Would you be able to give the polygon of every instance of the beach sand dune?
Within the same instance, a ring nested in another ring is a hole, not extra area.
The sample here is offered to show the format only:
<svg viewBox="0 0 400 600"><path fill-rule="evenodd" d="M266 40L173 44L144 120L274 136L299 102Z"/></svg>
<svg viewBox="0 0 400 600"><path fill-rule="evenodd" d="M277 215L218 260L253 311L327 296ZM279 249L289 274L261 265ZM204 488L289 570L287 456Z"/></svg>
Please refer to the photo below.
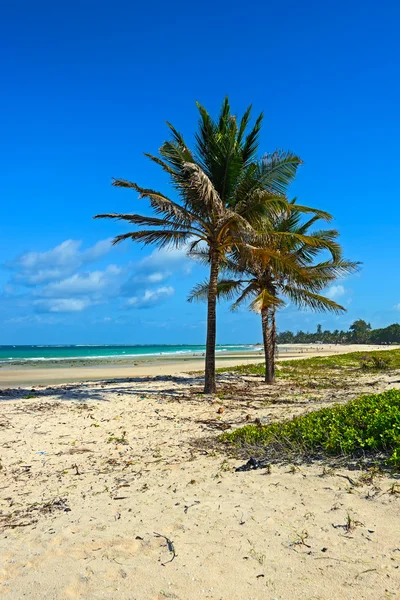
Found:
<svg viewBox="0 0 400 600"><path fill-rule="evenodd" d="M363 377L333 394L318 389L312 397L301 395L290 383L281 380L273 390L256 378L244 378L234 374L219 375L220 399L214 399L201 395L201 379L195 375L185 375L135 378L129 381L111 381L2 391L0 407L1 456L0 543L0 594L2 598L40 600L61 599L178 600L269 600L278 599L371 600L400 598L400 540L399 536L400 496L397 480L381 475L360 481L360 472L314 464L296 467L273 465L269 474L266 470L238 473L233 470L244 461L226 457L208 443L226 428L243 424L249 418L269 422L337 401L343 401L362 392L399 386L399 373Z"/></svg>

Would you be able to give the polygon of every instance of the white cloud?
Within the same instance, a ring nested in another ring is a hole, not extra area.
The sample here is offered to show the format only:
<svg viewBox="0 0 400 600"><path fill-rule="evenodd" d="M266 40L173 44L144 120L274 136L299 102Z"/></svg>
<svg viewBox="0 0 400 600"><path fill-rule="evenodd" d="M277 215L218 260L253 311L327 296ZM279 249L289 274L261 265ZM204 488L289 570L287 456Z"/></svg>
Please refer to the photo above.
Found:
<svg viewBox="0 0 400 600"><path fill-rule="evenodd" d="M145 308L158 305L174 294L174 288L165 283L168 278L188 275L192 268L192 261L187 258L185 249L165 249L153 251L150 255L135 263L122 267L112 264L103 269L89 270L87 265L103 257L112 249L111 239L103 240L86 249L82 249L82 241L69 239L44 252L33 251L24 253L6 266L13 271L12 277L3 290L3 299L18 309L18 313L12 315L16 320L9 323L31 322L24 318L30 314L32 319L55 319L57 314L78 314L93 306L102 304L118 297L126 300L120 309ZM94 318L101 318L94 312ZM112 322L105 319L101 322Z"/></svg>
<svg viewBox="0 0 400 600"><path fill-rule="evenodd" d="M334 285L329 288L328 289L325 295L329 298L332 299L337 299L345 295L346 294L346 290L343 285Z"/></svg>
<svg viewBox="0 0 400 600"><path fill-rule="evenodd" d="M26 316L13 317L5 320L4 323L9 324L22 324L30 322L32 318L30 315L24 315Z"/></svg>
<svg viewBox="0 0 400 600"><path fill-rule="evenodd" d="M400 303L396 305L392 308L395 310L400 311Z"/></svg>
<svg viewBox="0 0 400 600"><path fill-rule="evenodd" d="M154 283L158 283L162 281L166 278L165 274L159 272L155 272L155 273L149 275L147 279L149 282ZM169 276L169 273L166 275Z"/></svg>
<svg viewBox="0 0 400 600"><path fill-rule="evenodd" d="M129 308L148 308L152 306L157 305L166 299L174 294L174 288L171 286L164 286L154 290L145 290L144 294L140 296L135 296L128 299L125 306Z"/></svg>
<svg viewBox="0 0 400 600"><path fill-rule="evenodd" d="M111 295L115 287L119 288L119 284L118 279L123 270L115 265L110 265L103 271L96 271L84 273L76 273L67 278L60 281L50 283L44 286L37 294L47 297L63 297L73 295L97 294L108 291Z"/></svg>
<svg viewBox="0 0 400 600"><path fill-rule="evenodd" d="M71 313L80 312L84 310L93 303L90 299L86 298L54 298L56 299L42 300L38 300L33 303L41 312L58 313Z"/></svg>
<svg viewBox="0 0 400 600"><path fill-rule="evenodd" d="M73 240L69 239L54 248L45 252L29 252L22 255L8 266L16 271L15 280L26 285L35 285L42 284L68 276L84 265L94 261L100 258L109 252L112 246L111 239L108 239L97 242L94 246L82 251L80 249L82 242L78 240Z"/></svg>
<svg viewBox="0 0 400 600"><path fill-rule="evenodd" d="M164 279L172 274L172 272L181 271L186 275L190 273L192 269L192 259L187 258L187 249L185 248L178 249L174 248L161 248L163 249L153 251L148 257L146 257L139 262L136 268L136 273L141 274L148 275L156 272L160 276L164 275Z"/></svg>
<svg viewBox="0 0 400 600"><path fill-rule="evenodd" d="M52 315L36 315L28 315L17 317L13 317L4 321L4 323L8 324L17 325L28 325L32 324L49 325L54 325L59 324L63 322L60 318Z"/></svg>
<svg viewBox="0 0 400 600"><path fill-rule="evenodd" d="M172 275L171 271L157 272L157 271L153 273L151 272L147 274L142 274L134 275L127 284L127 289L131 289L133 285L136 289L137 284L143 284L160 283L168 278Z"/></svg>
<svg viewBox="0 0 400 600"><path fill-rule="evenodd" d="M186 256L186 249L168 249L154 250L151 254L140 261L133 267L133 276L121 286L121 295L128 297L138 297L138 290L145 290L152 285L160 284L172 276L189 275L192 269L192 265L193 261Z"/></svg>

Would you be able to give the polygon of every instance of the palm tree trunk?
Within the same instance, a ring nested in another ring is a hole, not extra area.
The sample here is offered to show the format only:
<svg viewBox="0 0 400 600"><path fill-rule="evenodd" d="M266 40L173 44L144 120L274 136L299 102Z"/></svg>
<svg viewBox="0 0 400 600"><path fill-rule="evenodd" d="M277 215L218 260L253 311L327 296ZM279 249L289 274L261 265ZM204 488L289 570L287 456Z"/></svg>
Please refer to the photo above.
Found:
<svg viewBox="0 0 400 600"><path fill-rule="evenodd" d="M275 315L267 308L263 308L261 312L262 320L263 339L265 358L265 382L272 385L275 381L275 337L276 333L275 328Z"/></svg>
<svg viewBox="0 0 400 600"><path fill-rule="evenodd" d="M216 312L217 292L219 265L219 258L217 252L211 250L210 257L210 274L208 296L207 319L207 333L206 346L205 369L205 376L204 393L212 394L216 392L215 363L216 328Z"/></svg>
<svg viewBox="0 0 400 600"><path fill-rule="evenodd" d="M271 383L275 383L275 371L276 351L277 350L276 343L276 313L274 308L271 313L271 367L272 379Z"/></svg>

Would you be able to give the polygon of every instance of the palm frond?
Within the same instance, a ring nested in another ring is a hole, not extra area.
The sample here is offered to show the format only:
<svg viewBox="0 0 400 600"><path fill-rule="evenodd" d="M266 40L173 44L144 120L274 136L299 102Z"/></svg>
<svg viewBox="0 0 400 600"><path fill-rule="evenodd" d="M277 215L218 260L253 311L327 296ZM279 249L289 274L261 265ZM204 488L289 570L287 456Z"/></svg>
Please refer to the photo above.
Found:
<svg viewBox="0 0 400 600"><path fill-rule="evenodd" d="M333 229L327 236L321 235L318 236L314 235L307 235L299 234L295 232L285 231L268 230L266 233L260 234L254 239L259 241L256 243L261 246L261 247L271 245L274 239L276 244L281 240L286 240L295 243L307 244L310 248L319 248L328 250L333 254L340 253L340 246L333 241Z"/></svg>
<svg viewBox="0 0 400 600"><path fill-rule="evenodd" d="M241 291L243 286L245 282L237 280L228 280L222 279L218 281L217 289L218 297L223 298L230 301L233 300L236 295Z"/></svg>
<svg viewBox="0 0 400 600"><path fill-rule="evenodd" d="M197 147L198 161L204 172L212 181L216 191L225 205L231 204L232 193L243 170L244 164L242 153L242 143L239 139L239 132L236 117L231 115L229 103L227 97L222 105L218 121L214 121L203 107L198 104L200 115L199 130L195 137Z"/></svg>
<svg viewBox="0 0 400 600"><path fill-rule="evenodd" d="M250 272L250 271L243 262L239 259L232 259L228 256L221 262L220 269L222 273L227 274L233 275L238 277ZM253 276L252 272L250 276Z"/></svg>
<svg viewBox="0 0 400 600"><path fill-rule="evenodd" d="M342 257L342 249L340 245L336 240L339 236L338 230L331 229L333 230L325 230L315 231L309 234L313 239L324 244L320 247L330 252L333 260L340 260Z"/></svg>
<svg viewBox="0 0 400 600"><path fill-rule="evenodd" d="M324 220L328 222L332 220L333 218L331 214L325 211L318 209L301 205L296 204L294 209L301 213L306 214L314 214L318 216L319 218Z"/></svg>
<svg viewBox="0 0 400 600"><path fill-rule="evenodd" d="M210 162L213 156L216 126L207 111L198 101L196 104L200 114L200 117L198 131L195 135L196 145L200 163L204 168L208 175L210 176L212 172L212 165Z"/></svg>
<svg viewBox="0 0 400 600"><path fill-rule="evenodd" d="M209 289L209 284L207 280L202 283L197 284L193 287L188 296L187 301L191 303L195 301L197 302L202 301L206 301L208 297Z"/></svg>
<svg viewBox="0 0 400 600"><path fill-rule="evenodd" d="M188 256L199 262L201 264L205 266L209 264L210 257L209 255L209 251L207 250L197 250L190 245L189 247Z"/></svg>
<svg viewBox="0 0 400 600"><path fill-rule="evenodd" d="M169 174L169 175L174 176L176 175L176 171L169 166L167 162L161 159L160 158L149 153L145 153L143 154L153 162L159 165L163 170Z"/></svg>
<svg viewBox="0 0 400 600"><path fill-rule="evenodd" d="M219 118L218 123L218 129L222 134L226 133L227 130L230 117L230 107L229 100L228 96L226 96L223 101L221 106Z"/></svg>
<svg viewBox="0 0 400 600"><path fill-rule="evenodd" d="M301 159L292 152L278 151L278 150L271 154L266 154L263 158L260 165L261 179L265 188L270 191L285 196L289 185L294 180L298 168L302 163Z"/></svg>
<svg viewBox="0 0 400 600"><path fill-rule="evenodd" d="M284 305L284 302L275 295L268 290L264 288L260 292L256 298L250 303L249 307L253 312L260 313L262 310L270 308L278 308Z"/></svg>
<svg viewBox="0 0 400 600"><path fill-rule="evenodd" d="M184 229L186 226L184 223L174 222L167 219L159 219L159 218L143 216L138 214L128 214L109 213L105 214L94 215L94 219L107 218L126 221L132 224L142 226L151 227L155 226L160 227L169 227L173 229L180 230Z"/></svg>
<svg viewBox="0 0 400 600"><path fill-rule="evenodd" d="M113 246L125 240L129 239L140 242L145 246L151 244L152 244L159 248L168 247L174 247L179 248L185 245L190 239L193 233L189 231L183 231L167 230L142 230L135 232L131 232L117 236L113 240Z"/></svg>
<svg viewBox="0 0 400 600"><path fill-rule="evenodd" d="M244 165L247 165L255 159L255 158L259 143L259 138L261 130L263 118L263 112L258 117L253 128L250 133L246 137L245 142L243 146L242 153L242 158ZM245 117L249 110L245 112ZM244 136L242 132L241 137Z"/></svg>
<svg viewBox="0 0 400 600"><path fill-rule="evenodd" d="M314 215L312 218L298 226L296 231L300 234L306 234L309 230L317 221L321 219L321 215ZM299 220L299 212L297 211L292 211L291 215L295 218L297 217Z"/></svg>
<svg viewBox="0 0 400 600"><path fill-rule="evenodd" d="M217 284L217 295L218 299L222 299L231 300L241 291L243 284L241 281L220 279ZM205 282L195 285L191 291L188 300L189 302L198 301L206 301L208 297L209 287L207 279Z"/></svg>
<svg viewBox="0 0 400 600"><path fill-rule="evenodd" d="M323 276L327 277L331 280L337 279L358 272L362 263L361 262L351 261L343 259L337 260L332 260L319 263L318 264L309 266L308 269L312 275Z"/></svg>
<svg viewBox="0 0 400 600"><path fill-rule="evenodd" d="M237 141L240 146L242 143L243 137L245 133L249 123L252 109L252 105L250 105L245 112L240 121L239 129L238 130ZM245 156L244 158L244 162L248 162ZM242 153L243 155L243 150Z"/></svg>
<svg viewBox="0 0 400 600"><path fill-rule="evenodd" d="M204 203L207 207L209 212L211 213L215 211L219 214L223 214L224 210L224 207L218 193L207 175L197 164L191 163L185 163L184 167L189 175L189 185L197 195L198 201Z"/></svg>
<svg viewBox="0 0 400 600"><path fill-rule="evenodd" d="M288 285L286 286L282 286L282 291L294 304L300 308L310 308L315 311L321 312L328 311L339 314L347 309L328 298L312 292L308 290Z"/></svg>
<svg viewBox="0 0 400 600"><path fill-rule="evenodd" d="M182 171L184 167L184 163L190 162L194 162L194 159L189 149L185 146L174 140L164 142L159 151L160 154L168 165L173 171L172 176L175 182L179 185L184 180Z"/></svg>
<svg viewBox="0 0 400 600"><path fill-rule="evenodd" d="M183 151L188 155L190 155L192 161L193 160L194 160L192 155L184 140L183 136L176 129L170 122L166 121L166 123L172 133L173 142Z"/></svg>
<svg viewBox="0 0 400 600"><path fill-rule="evenodd" d="M251 281L245 288L231 307L231 311L235 311L244 303L250 301L250 298L258 295L259 291L258 285L256 281Z"/></svg>
<svg viewBox="0 0 400 600"><path fill-rule="evenodd" d="M139 193L139 199L147 198L150 202L150 204L156 214L163 214L174 219L182 223L189 224L198 221L198 217L192 213L187 208L176 203L160 192L148 188L144 188L136 184L136 183L125 180L115 179L112 184L113 186L133 189Z"/></svg>
<svg viewBox="0 0 400 600"><path fill-rule="evenodd" d="M287 201L285 197L261 189L257 189L243 197L235 206L235 211L248 221L255 230L272 227L272 217L277 213L282 213L287 207Z"/></svg>

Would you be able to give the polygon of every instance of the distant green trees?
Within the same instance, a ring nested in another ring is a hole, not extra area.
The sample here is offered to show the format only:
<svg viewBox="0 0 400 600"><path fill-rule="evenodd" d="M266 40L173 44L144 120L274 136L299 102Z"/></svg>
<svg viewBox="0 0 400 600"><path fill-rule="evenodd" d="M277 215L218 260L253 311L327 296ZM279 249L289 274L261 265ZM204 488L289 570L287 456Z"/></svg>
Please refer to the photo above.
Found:
<svg viewBox="0 0 400 600"><path fill-rule="evenodd" d="M369 339L371 343L382 344L400 343L400 324L396 323L382 329L371 330L369 333Z"/></svg>
<svg viewBox="0 0 400 600"><path fill-rule="evenodd" d="M370 331L371 331L371 325L362 319L358 319L349 328L352 333L352 339L353 343L368 343Z"/></svg>
<svg viewBox="0 0 400 600"><path fill-rule="evenodd" d="M357 344L400 344L400 324L396 323L385 328L377 329L372 329L370 323L358 318L350 327L348 331L339 330L337 329L333 331L327 330L323 331L321 325L317 325L317 331L312 333L308 332L299 331L295 334L290 331L281 332L277 334L277 344L305 343L317 343L319 342L327 344L348 344L352 343Z"/></svg>

